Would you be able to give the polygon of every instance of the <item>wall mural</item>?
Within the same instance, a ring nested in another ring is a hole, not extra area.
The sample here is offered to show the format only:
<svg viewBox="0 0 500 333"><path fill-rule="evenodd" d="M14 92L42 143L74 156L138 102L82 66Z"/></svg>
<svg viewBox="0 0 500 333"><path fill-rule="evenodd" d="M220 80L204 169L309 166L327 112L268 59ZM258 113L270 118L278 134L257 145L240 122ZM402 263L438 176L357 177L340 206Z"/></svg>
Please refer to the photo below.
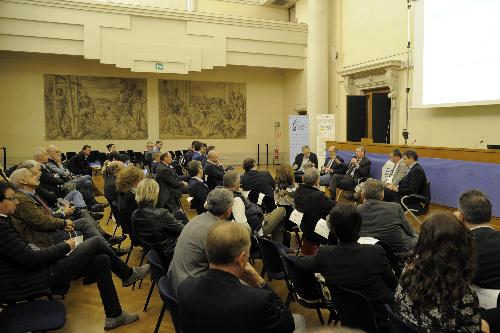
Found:
<svg viewBox="0 0 500 333"><path fill-rule="evenodd" d="M45 123L46 140L106 139L147 139L147 126L146 79L137 79L62 75L44 74Z"/></svg>
<svg viewBox="0 0 500 333"><path fill-rule="evenodd" d="M159 109L160 137L165 139L188 138L220 138L237 139L246 138L246 83L239 83L169 80L159 80Z"/></svg>

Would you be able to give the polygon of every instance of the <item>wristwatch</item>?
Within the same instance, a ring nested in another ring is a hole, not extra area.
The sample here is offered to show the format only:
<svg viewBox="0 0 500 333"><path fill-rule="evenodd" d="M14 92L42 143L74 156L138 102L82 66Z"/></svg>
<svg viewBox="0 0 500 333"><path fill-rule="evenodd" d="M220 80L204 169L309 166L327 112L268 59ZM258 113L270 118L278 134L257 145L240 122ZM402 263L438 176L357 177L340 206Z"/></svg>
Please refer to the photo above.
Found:
<svg viewBox="0 0 500 333"><path fill-rule="evenodd" d="M254 286L257 288L263 289L266 285L267 283L264 281L260 283L258 283Z"/></svg>

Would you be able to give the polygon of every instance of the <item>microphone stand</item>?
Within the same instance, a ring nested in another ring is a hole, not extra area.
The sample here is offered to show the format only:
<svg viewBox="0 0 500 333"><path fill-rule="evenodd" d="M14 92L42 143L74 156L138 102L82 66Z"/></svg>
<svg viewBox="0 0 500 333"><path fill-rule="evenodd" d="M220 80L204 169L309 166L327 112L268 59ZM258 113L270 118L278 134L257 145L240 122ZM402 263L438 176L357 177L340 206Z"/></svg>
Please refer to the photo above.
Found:
<svg viewBox="0 0 500 333"><path fill-rule="evenodd" d="M405 122L405 128L402 133L405 141L405 145L407 145L409 134L408 129L409 111L410 105L409 107L410 83L410 70L411 48L411 26L410 22L411 16L411 0L406 0L407 4L407 69L406 86L405 93L406 91Z"/></svg>

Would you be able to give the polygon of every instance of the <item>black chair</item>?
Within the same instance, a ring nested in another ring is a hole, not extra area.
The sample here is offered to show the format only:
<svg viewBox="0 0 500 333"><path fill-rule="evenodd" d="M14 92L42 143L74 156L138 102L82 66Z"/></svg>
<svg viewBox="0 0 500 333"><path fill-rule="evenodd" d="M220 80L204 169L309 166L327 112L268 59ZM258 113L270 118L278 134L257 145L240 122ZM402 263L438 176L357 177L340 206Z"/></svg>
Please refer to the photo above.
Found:
<svg viewBox="0 0 500 333"><path fill-rule="evenodd" d="M422 223L417 216L424 215L428 213L430 207L431 197L430 182L427 176L425 182L425 187L423 193L419 194L414 194L406 195L401 198L401 204L405 210L405 214L408 213L421 224Z"/></svg>
<svg viewBox="0 0 500 333"><path fill-rule="evenodd" d="M36 331L46 332L50 330L56 330L62 328L66 321L66 311L63 303L53 300L35 300L33 301L25 302L8 305L0 314L0 331L4 333L21 332L29 332Z"/></svg>
<svg viewBox="0 0 500 333"><path fill-rule="evenodd" d="M402 272L403 264L395 255L392 249L389 245L388 243L379 240L376 244L381 246L385 249L386 256L390 264L392 269L397 277L399 278Z"/></svg>
<svg viewBox="0 0 500 333"><path fill-rule="evenodd" d="M168 151L170 154L172 158L172 159L176 159L176 155L175 155L174 151Z"/></svg>
<svg viewBox="0 0 500 333"><path fill-rule="evenodd" d="M402 319L397 316L388 305L385 305L385 309L388 316L388 318L387 325L389 333L423 333L423 331L422 331L417 328L402 321Z"/></svg>
<svg viewBox="0 0 500 333"><path fill-rule="evenodd" d="M320 309L328 309L330 313L328 323L329 325L334 319L337 323L337 314L332 303L326 300L324 296L320 285L314 274L305 271L299 268L296 263L296 258L289 256L282 256L282 261L288 276L290 280L293 292L293 298L302 306L309 309L315 309L318 315L318 317L322 325L324 325L324 321Z"/></svg>
<svg viewBox="0 0 500 333"><path fill-rule="evenodd" d="M291 286L282 261L281 256L286 254L285 250L280 245L262 237L256 236L257 241L262 259L264 267L263 271L267 274L269 280L284 280L286 284L289 291L287 296L286 305L288 306L292 300L292 293Z"/></svg>
<svg viewBox="0 0 500 333"><path fill-rule="evenodd" d="M253 203L259 205L265 213L271 213L277 207L273 198L269 196L265 195L263 199L261 204L258 204L258 198L260 194L259 192L254 190L250 190L248 194L248 200Z"/></svg>
<svg viewBox="0 0 500 333"><path fill-rule="evenodd" d="M100 152L97 150L92 150L90 154L87 159L87 162L90 163L94 163L98 161L99 160L99 156ZM103 162L102 160L101 162Z"/></svg>
<svg viewBox="0 0 500 333"><path fill-rule="evenodd" d="M377 322L377 318L368 299L361 293L341 287L328 285L331 292L333 304L338 314L339 319L344 327L345 326L352 328L358 328L370 333L380 333Z"/></svg>
<svg viewBox="0 0 500 333"><path fill-rule="evenodd" d="M160 313L156 327L154 332L157 333L158 331L166 309L168 309L171 315L172 320L176 333L182 333L182 328L179 321L179 306L177 300L173 294L170 284L170 282L166 276L162 276L158 282L158 289L163 302L163 306Z"/></svg>
<svg viewBox="0 0 500 333"><path fill-rule="evenodd" d="M112 199L110 199L106 198L110 204L111 212L108 221L114 216L116 224L113 234L113 236L115 235L118 228L119 227L121 227L120 214L118 206L118 204L116 201L112 201ZM122 229L122 235L124 232L123 227Z"/></svg>
<svg viewBox="0 0 500 333"><path fill-rule="evenodd" d="M151 266L151 274L152 282L147 298L146 302L143 309L143 312L146 312L153 291L156 284L162 276L166 276L166 271L163 265L157 252L153 249L146 254L146 258Z"/></svg>
<svg viewBox="0 0 500 333"><path fill-rule="evenodd" d="M175 153L175 157L179 160L182 158L183 154L181 150L177 150L173 153Z"/></svg>
<svg viewBox="0 0 500 333"><path fill-rule="evenodd" d="M66 157L68 161L70 159L74 156L78 154L75 152L66 152Z"/></svg>

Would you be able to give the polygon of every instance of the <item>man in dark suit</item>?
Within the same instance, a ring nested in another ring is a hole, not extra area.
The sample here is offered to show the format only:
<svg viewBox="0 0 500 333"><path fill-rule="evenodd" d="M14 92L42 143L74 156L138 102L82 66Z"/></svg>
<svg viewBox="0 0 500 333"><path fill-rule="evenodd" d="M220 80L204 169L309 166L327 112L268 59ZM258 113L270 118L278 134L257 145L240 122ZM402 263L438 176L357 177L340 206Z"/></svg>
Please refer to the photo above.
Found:
<svg viewBox="0 0 500 333"><path fill-rule="evenodd" d="M365 147L361 146L356 148L355 156L351 158L350 163L344 166L347 170L345 175L339 174L333 175L330 181L329 185L330 195L333 200L336 196L336 191L337 187L344 190L351 190L355 188L361 178L368 177L370 172L371 166L371 161L365 156L366 152Z"/></svg>
<svg viewBox="0 0 500 333"><path fill-rule="evenodd" d="M77 175L92 175L92 170L89 164L88 160L87 160L91 153L91 146L87 145L84 145L81 151L76 155L69 159L69 170L73 173Z"/></svg>
<svg viewBox="0 0 500 333"><path fill-rule="evenodd" d="M242 189L245 191L256 191L270 197L274 198L275 181L271 175L268 171L257 171L256 161L252 158L248 158L243 161L242 166L246 173L240 178Z"/></svg>
<svg viewBox="0 0 500 333"><path fill-rule="evenodd" d="M386 256L384 249L378 245L370 245L357 243L362 222L362 217L352 204L339 204L332 210L330 218L330 227L339 240L339 246L323 246L319 248L318 253L314 256L299 257L297 262L304 270L316 273L321 273L324 277L328 286L338 286L360 292L369 299L377 312L384 312L383 304L394 304L394 291L398 282Z"/></svg>
<svg viewBox="0 0 500 333"><path fill-rule="evenodd" d="M206 274L196 278L189 278L180 284L177 293L180 310L180 320L183 332L188 333L208 332L220 333L239 332L237 333L272 332L292 333L295 329L294 318L278 295L267 285L265 281L248 262L251 242L248 230L243 226L233 223L219 223L210 228L206 241L206 251L210 266ZM242 284L240 280L247 284Z"/></svg>
<svg viewBox="0 0 500 333"><path fill-rule="evenodd" d="M320 182L318 183L322 186L328 186L330 181L334 174L345 174L346 170L346 166L344 163L344 159L340 156L338 156L338 150L336 146L330 146L328 149L328 155L323 166L321 170Z"/></svg>
<svg viewBox="0 0 500 333"><path fill-rule="evenodd" d="M492 206L491 202L485 194L478 190L470 190L463 193L459 199L459 209L455 214L469 229L472 233L476 241L477 251L477 271L473 281L474 284L482 288L491 289L500 289L500 232L493 229L490 223L492 215ZM500 332L500 307L488 310L482 312L482 318L486 320L490 326L490 332Z"/></svg>
<svg viewBox="0 0 500 333"><path fill-rule="evenodd" d="M325 219L328 214L335 206L335 201L327 197L319 188L319 171L315 168L308 168L303 176L303 184L300 184L299 188L296 190L294 200L296 210L304 214L300 226L303 233L304 244L305 246L302 250L304 254L313 254L317 251L319 244L323 244L327 242L325 238L315 233L314 230L319 219Z"/></svg>
<svg viewBox="0 0 500 333"><path fill-rule="evenodd" d="M206 181L207 185L211 190L218 186L222 186L224 174L225 174L224 167L218 160L218 154L215 150L211 150L207 155L207 159L205 163L203 171L206 177Z"/></svg>
<svg viewBox="0 0 500 333"><path fill-rule="evenodd" d="M189 195L193 198L191 202L191 208L195 208L198 214L203 214L206 210L204 206L210 189L207 185L203 179L203 169L200 161L192 160L187 165L187 169L191 177L188 184L188 191Z"/></svg>
<svg viewBox="0 0 500 333"><path fill-rule="evenodd" d="M156 180L160 186L160 190L157 207L169 209L172 213L176 213L180 208L180 202L179 200L182 195L182 190L188 183L178 180L171 167L172 157L168 151L160 155L160 162L157 167L156 176Z"/></svg>
<svg viewBox="0 0 500 333"><path fill-rule="evenodd" d="M426 186L426 176L424 171L418 162L418 156L415 150L406 150L403 154L402 161L409 168L407 174L401 180L398 185L392 184L387 186L387 190L384 194L389 196L388 200L392 199L395 202L400 203L401 198L406 195L415 194L424 195ZM406 202L409 207L419 203L415 200L408 199Z"/></svg>
<svg viewBox="0 0 500 333"><path fill-rule="evenodd" d="M309 146L305 145L302 148L302 153L297 154L295 158L294 162L292 166L294 170L295 174L295 182L300 183L302 179L302 175L305 171L306 167L311 166L318 168L318 159L316 154L310 151Z"/></svg>
<svg viewBox="0 0 500 333"><path fill-rule="evenodd" d="M206 156L207 146L206 144L198 141L193 144L193 146L194 152L192 156L192 160L197 160L201 162L204 167L207 158Z"/></svg>
<svg viewBox="0 0 500 333"><path fill-rule="evenodd" d="M381 181L374 179L368 179L364 184L361 194L363 200L363 204L357 207L358 211L362 216L363 220L360 232L360 236L365 237L372 237L387 243L401 262L408 256L413 249L418 239L405 217L402 209L399 204L392 202L386 202L382 201L384 193L384 186Z"/></svg>

